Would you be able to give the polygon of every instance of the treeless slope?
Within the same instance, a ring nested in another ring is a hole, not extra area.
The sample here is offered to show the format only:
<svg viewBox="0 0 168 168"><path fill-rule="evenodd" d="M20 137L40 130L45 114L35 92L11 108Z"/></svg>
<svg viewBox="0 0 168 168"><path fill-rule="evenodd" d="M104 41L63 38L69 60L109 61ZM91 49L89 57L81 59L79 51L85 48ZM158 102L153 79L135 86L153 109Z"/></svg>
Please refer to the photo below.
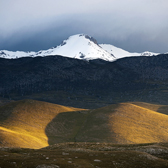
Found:
<svg viewBox="0 0 168 168"><path fill-rule="evenodd" d="M47 146L48 146L48 138L45 133L45 129L49 122L56 116L60 113L65 112L76 111L83 110L81 109L80 109L53 104L39 101L31 100L23 100L21 101L13 102L6 105L0 107L0 141L1 145L0 146L17 147L32 148L41 148Z"/></svg>
<svg viewBox="0 0 168 168"><path fill-rule="evenodd" d="M121 144L125 144L134 143L132 144L141 143L167 142L168 138L168 115L162 114L155 111L162 111L166 112L165 110L168 106L163 106L141 103L124 103L116 104L94 110L80 111L84 109L80 109L62 106L49 103L32 100L23 100L21 101L13 102L0 107L0 140L1 146L32 148L41 148L55 143L64 142L108 142Z"/></svg>
<svg viewBox="0 0 168 168"><path fill-rule="evenodd" d="M168 116L139 106L133 104L127 103L123 104L120 104L120 105L115 113L115 115L110 115L110 121L109 123L112 129L119 137L115 137L119 143L126 143L124 142L131 143L144 143L159 142L163 142L168 140Z"/></svg>
<svg viewBox="0 0 168 168"><path fill-rule="evenodd" d="M143 107L150 110L164 114L168 115L168 105L162 105L156 104L152 104L144 102L135 102L131 103L134 104L138 106Z"/></svg>
<svg viewBox="0 0 168 168"><path fill-rule="evenodd" d="M151 110L150 109L139 106L132 103L119 103L121 104L113 105L109 106L90 111L89 117L87 119L85 123L78 134L76 138L77 141L87 141L108 142L125 144L132 143L142 143L163 142L168 141L168 116ZM156 109L156 106L152 108Z"/></svg>

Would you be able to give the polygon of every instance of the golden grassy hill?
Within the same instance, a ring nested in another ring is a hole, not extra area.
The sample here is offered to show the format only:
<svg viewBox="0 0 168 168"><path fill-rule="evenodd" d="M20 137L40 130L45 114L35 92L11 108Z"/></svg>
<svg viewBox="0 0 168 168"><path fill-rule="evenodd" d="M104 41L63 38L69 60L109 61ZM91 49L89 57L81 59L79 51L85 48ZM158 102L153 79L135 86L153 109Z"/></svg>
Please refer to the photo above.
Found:
<svg viewBox="0 0 168 168"><path fill-rule="evenodd" d="M29 148L41 148L47 146L48 146L48 137L46 136L45 129L49 122L60 113L74 111L78 111L83 109L80 109L53 104L39 101L31 100L23 100L21 101L16 101L0 107L0 146L16 147Z"/></svg>
<svg viewBox="0 0 168 168"><path fill-rule="evenodd" d="M121 144L130 144L164 142L168 142L168 115L164 115L167 113L168 106L158 105L154 105L140 102L116 104L101 108L92 110L86 110L75 108L62 106L54 104L32 100L23 100L21 101L13 102L0 107L0 146L34 148L40 148L57 143L64 142L107 142Z"/></svg>
<svg viewBox="0 0 168 168"><path fill-rule="evenodd" d="M153 104L142 102L135 102L131 104L139 105L138 106L146 108L153 111L168 115L168 106L167 105L163 105Z"/></svg>
<svg viewBox="0 0 168 168"><path fill-rule="evenodd" d="M142 103L123 103L112 105L94 110L90 111L89 117L87 119L85 123L77 137L77 141L87 141L108 142L124 144L133 143L143 143L164 142L168 142L168 115L162 114L155 111L159 111L166 112L167 106L155 105Z"/></svg>

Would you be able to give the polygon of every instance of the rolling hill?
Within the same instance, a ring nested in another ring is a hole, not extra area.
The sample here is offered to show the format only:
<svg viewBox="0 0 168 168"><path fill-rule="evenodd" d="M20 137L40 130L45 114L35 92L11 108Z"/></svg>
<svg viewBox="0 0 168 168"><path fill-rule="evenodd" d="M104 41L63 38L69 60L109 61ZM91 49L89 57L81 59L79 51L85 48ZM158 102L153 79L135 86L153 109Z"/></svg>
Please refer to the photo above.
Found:
<svg viewBox="0 0 168 168"><path fill-rule="evenodd" d="M76 141L83 142L108 142L122 144L154 143L155 142L167 142L168 138L168 116L157 112L156 111L160 111L159 108L163 108L159 105L157 110L155 111L148 109L150 108L145 108L139 104L140 105L135 105L135 103L121 103L119 104L112 105L105 107L101 108L89 111L88 110L88 115L84 123L81 128L76 137Z"/></svg>
<svg viewBox="0 0 168 168"><path fill-rule="evenodd" d="M0 107L0 113L1 117L0 124L0 147L13 147L32 148L36 149L62 142L91 142L123 144L157 143L162 142L167 142L168 138L168 116L165 114L167 110L168 106L149 104L141 102L115 104L97 109L87 110L76 108L62 106L44 102L32 100L23 100L6 104Z"/></svg>
<svg viewBox="0 0 168 168"><path fill-rule="evenodd" d="M35 148L41 148L47 146L48 146L48 139L45 133L45 128L48 124L54 117L60 113L74 111L78 111L83 109L80 109L68 107L67 107L49 103L31 100L23 100L21 101L13 102L6 105L0 107L0 116L1 114L0 123L0 146L14 147Z"/></svg>

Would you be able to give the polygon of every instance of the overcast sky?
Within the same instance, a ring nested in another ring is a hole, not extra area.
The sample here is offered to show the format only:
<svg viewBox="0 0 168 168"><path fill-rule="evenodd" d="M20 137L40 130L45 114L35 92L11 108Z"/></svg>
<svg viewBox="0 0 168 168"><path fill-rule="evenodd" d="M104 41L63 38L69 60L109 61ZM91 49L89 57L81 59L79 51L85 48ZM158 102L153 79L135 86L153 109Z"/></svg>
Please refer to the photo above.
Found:
<svg viewBox="0 0 168 168"><path fill-rule="evenodd" d="M162 53L168 51L168 0L0 0L0 50L4 49L11 50L37 51L43 49L47 49L60 44L64 40L72 35L82 33L92 36L100 43L111 44L131 52L137 52L150 51Z"/></svg>

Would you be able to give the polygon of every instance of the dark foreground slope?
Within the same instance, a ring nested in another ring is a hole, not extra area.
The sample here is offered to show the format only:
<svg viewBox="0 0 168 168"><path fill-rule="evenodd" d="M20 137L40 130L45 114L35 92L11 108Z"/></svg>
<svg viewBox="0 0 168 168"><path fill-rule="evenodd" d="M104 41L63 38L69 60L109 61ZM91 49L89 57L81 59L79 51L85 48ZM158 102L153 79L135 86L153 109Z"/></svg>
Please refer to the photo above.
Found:
<svg viewBox="0 0 168 168"><path fill-rule="evenodd" d="M0 168L12 168L16 167L25 168L25 167L30 168L91 168L150 168L168 168L168 144L150 144L128 145L118 145L106 143L63 143L61 144L57 144L44 149L35 150L29 149L4 148L0 148Z"/></svg>
<svg viewBox="0 0 168 168"><path fill-rule="evenodd" d="M150 57L133 57L125 58L112 62L107 62L100 60L88 61L90 62L58 56L54 56L30 58L24 58L9 60L0 58L0 97L1 101L22 99L27 98L42 100L59 104L85 108L95 108L104 106L109 104L128 101L140 101L152 103L167 104L168 94L168 55L166 54Z"/></svg>

